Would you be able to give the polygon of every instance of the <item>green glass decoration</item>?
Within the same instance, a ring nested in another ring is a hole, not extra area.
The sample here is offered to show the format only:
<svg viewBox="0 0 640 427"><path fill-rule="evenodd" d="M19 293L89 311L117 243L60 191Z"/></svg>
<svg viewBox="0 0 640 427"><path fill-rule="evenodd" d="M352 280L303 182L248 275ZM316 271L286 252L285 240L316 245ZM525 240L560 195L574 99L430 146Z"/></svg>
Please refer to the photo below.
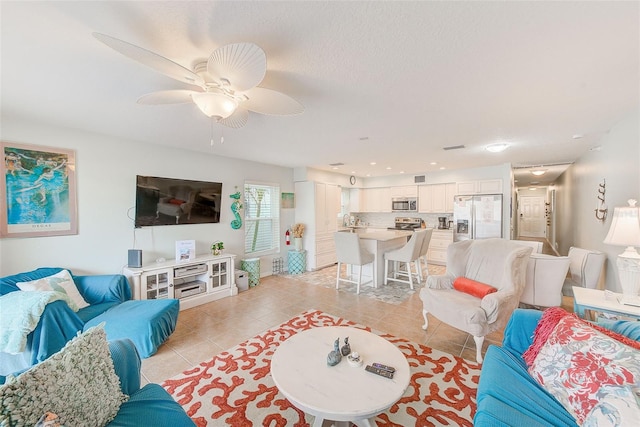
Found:
<svg viewBox="0 0 640 427"><path fill-rule="evenodd" d="M230 198L235 199L231 205L231 209L235 217L235 219L231 221L231 227L236 230L242 228L242 220L239 212L243 207L240 201L241 194L238 190L237 192L230 195Z"/></svg>

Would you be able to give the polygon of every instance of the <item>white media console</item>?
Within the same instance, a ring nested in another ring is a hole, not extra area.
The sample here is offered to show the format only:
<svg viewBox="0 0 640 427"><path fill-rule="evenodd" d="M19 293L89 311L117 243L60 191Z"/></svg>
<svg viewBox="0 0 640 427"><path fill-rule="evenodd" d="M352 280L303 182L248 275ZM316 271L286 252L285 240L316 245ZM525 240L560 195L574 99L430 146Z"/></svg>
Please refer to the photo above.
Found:
<svg viewBox="0 0 640 427"><path fill-rule="evenodd" d="M234 264L235 254L223 254L218 256L208 255L201 255L192 260L181 262L171 261L156 263L138 268L125 268L124 273L131 285L134 299L150 299L175 298L180 300L180 309L182 310L229 296L237 295L238 289L235 283Z"/></svg>

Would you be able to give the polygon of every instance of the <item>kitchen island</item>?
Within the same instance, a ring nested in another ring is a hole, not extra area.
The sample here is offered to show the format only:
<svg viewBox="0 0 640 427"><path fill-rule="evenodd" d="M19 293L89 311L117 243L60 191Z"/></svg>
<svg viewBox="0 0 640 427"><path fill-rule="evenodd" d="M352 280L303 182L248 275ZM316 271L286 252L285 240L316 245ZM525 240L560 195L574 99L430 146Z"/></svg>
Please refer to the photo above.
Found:
<svg viewBox="0 0 640 427"><path fill-rule="evenodd" d="M384 283L384 253L401 247L405 245L413 232L409 231L385 230L378 230L366 232L358 233L363 248L375 255L373 270L375 274L373 276L373 283L375 287ZM363 274L368 275L372 273L367 266L363 268Z"/></svg>

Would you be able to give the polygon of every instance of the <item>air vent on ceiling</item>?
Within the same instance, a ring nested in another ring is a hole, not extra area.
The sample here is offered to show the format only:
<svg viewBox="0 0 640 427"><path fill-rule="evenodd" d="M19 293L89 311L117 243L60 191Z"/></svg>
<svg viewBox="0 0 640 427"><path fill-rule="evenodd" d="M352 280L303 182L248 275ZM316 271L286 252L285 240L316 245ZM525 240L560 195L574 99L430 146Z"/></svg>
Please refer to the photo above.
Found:
<svg viewBox="0 0 640 427"><path fill-rule="evenodd" d="M457 145L453 146L443 147L443 150L447 151L451 150L464 149L465 147L465 145Z"/></svg>
<svg viewBox="0 0 640 427"><path fill-rule="evenodd" d="M339 166L343 166L344 164L345 163L337 162L339 163L333 163L328 165L334 167Z"/></svg>
<svg viewBox="0 0 640 427"><path fill-rule="evenodd" d="M414 176L414 183L422 183L426 182L425 177L425 175L421 175L419 176Z"/></svg>

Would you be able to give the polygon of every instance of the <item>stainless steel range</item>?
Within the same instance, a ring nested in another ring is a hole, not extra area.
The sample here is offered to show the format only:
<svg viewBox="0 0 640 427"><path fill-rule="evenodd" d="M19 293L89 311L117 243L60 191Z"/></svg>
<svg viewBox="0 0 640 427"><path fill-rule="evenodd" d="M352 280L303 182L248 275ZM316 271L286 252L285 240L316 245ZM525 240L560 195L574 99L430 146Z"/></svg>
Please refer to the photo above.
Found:
<svg viewBox="0 0 640 427"><path fill-rule="evenodd" d="M395 217L395 226L387 229L393 230L397 230L412 231L421 228L422 223L422 219L418 217L419 218L411 217Z"/></svg>

